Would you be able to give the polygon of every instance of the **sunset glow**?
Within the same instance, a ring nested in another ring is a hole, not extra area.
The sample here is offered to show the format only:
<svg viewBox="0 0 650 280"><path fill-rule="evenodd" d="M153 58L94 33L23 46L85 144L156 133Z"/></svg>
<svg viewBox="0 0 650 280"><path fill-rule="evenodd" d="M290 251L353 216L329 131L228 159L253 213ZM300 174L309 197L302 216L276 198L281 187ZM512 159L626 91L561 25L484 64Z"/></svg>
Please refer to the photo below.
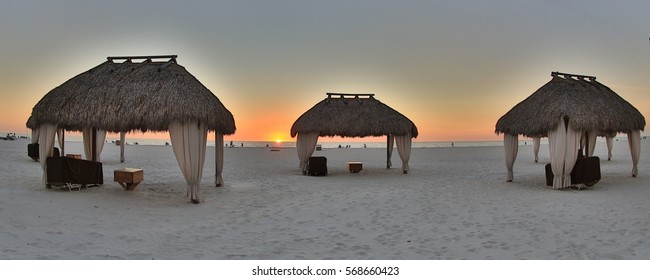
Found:
<svg viewBox="0 0 650 280"><path fill-rule="evenodd" d="M650 104L647 97L650 86L648 33L650 2L605 2L577 1L562 3L539 1L426 1L422 2L376 1L315 1L299 2L254 1L210 2L188 6L173 2L117 2L64 3L47 1L17 1L0 9L0 53L3 63L0 70L0 133L30 134L25 125L33 107L46 93L72 78L104 62L107 56L178 54L178 62L219 98L234 115L237 132L224 138L228 141L255 141L282 142L297 141L290 136L290 125L306 111L325 98L326 92L374 93L377 99L411 119L421 133L415 141L477 141L502 139L493 132L497 120L510 109L550 80L552 70L596 76L646 116L650 116ZM352 142L379 142L384 138L351 138ZM166 133L141 136L167 140ZM152 5L156 5L157 13L140 13ZM338 138L323 138L318 141L338 141Z"/></svg>

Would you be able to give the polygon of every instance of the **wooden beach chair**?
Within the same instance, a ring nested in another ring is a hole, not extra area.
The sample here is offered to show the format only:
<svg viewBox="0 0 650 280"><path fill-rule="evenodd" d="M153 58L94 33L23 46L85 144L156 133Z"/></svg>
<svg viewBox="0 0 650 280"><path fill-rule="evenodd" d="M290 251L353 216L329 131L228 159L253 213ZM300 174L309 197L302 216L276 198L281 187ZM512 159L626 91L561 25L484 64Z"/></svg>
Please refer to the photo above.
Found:
<svg viewBox="0 0 650 280"><path fill-rule="evenodd" d="M46 170L47 174L47 187L49 188L53 185L55 186L66 187L70 190L73 188L78 188L90 186L94 186L103 184L103 174L102 163L98 162L68 157L55 157L47 157L47 166Z"/></svg>
<svg viewBox="0 0 650 280"><path fill-rule="evenodd" d="M39 151L39 144L37 143L32 143L28 144L28 156L34 160L35 161L39 161L40 152ZM54 156L58 156L60 155L59 150L57 147L54 147Z"/></svg>
<svg viewBox="0 0 650 280"><path fill-rule="evenodd" d="M571 185L576 185L583 184L588 187L595 185L601 178L600 161L599 157L595 156L590 157L579 157L576 162L574 167L570 174L571 176ZM547 186L553 186L553 181L554 175L553 175L550 163L545 165L546 182Z"/></svg>
<svg viewBox="0 0 650 280"><path fill-rule="evenodd" d="M314 157L310 157L309 159L308 166L308 170L307 174L311 176L323 176L327 175L327 158L323 156L316 156Z"/></svg>

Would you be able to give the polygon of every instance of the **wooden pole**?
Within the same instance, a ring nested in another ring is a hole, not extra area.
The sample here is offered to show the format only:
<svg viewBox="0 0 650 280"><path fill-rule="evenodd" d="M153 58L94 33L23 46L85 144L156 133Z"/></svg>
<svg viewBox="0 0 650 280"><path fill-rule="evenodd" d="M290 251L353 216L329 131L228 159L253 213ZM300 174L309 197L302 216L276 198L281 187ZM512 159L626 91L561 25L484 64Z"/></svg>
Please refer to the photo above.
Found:
<svg viewBox="0 0 650 280"><path fill-rule="evenodd" d="M61 144L60 142L61 147L61 151L60 155L63 156L65 156L65 129L62 129L61 136L60 134L61 140Z"/></svg>
<svg viewBox="0 0 650 280"><path fill-rule="evenodd" d="M219 138L219 134L215 129L215 136L214 140L215 144L215 186L220 188L221 184L219 182L219 171L218 173L219 167L219 149L223 149L223 145L220 143Z"/></svg>
<svg viewBox="0 0 650 280"><path fill-rule="evenodd" d="M97 161L97 130L94 126L92 129L91 136L91 160L93 161Z"/></svg>
<svg viewBox="0 0 650 280"><path fill-rule="evenodd" d="M124 149L125 141L125 132L120 132L120 161L122 164L125 160L125 147Z"/></svg>
<svg viewBox="0 0 650 280"><path fill-rule="evenodd" d="M391 155L390 151L391 147L391 143L390 138L391 140L391 134L388 134L387 137L387 160L386 167L388 170L391 166L390 165L390 159Z"/></svg>

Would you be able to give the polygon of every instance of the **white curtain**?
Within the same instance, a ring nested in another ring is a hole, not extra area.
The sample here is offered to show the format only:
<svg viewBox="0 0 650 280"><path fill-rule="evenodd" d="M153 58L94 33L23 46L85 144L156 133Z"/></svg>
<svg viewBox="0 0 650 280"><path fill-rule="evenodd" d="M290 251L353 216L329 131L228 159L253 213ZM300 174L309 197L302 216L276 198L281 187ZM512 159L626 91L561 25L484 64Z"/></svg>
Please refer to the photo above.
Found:
<svg viewBox="0 0 650 280"><path fill-rule="evenodd" d="M613 138L614 137L606 136L606 137L606 141L608 153L608 161L610 161L612 157Z"/></svg>
<svg viewBox="0 0 650 280"><path fill-rule="evenodd" d="M305 175L308 170L308 163L309 159L313 153L320 133L298 133L296 147L297 145L297 151L300 163L298 164L301 170Z"/></svg>
<svg viewBox="0 0 650 280"><path fill-rule="evenodd" d="M215 161L216 169L215 186L221 186L224 184L222 176L223 166L224 143L223 133L221 132L215 132Z"/></svg>
<svg viewBox="0 0 650 280"><path fill-rule="evenodd" d="M402 161L402 165L403 173L407 174L409 170L409 162L411 151L412 138L410 133L404 135L395 136L395 141L398 151L398 153Z"/></svg>
<svg viewBox="0 0 650 280"><path fill-rule="evenodd" d="M187 195L193 203L197 203L201 201L202 197L200 185L205 157L207 134L207 126L197 121L187 122L189 123L172 122L169 126L169 131L173 149L175 156L188 185L187 190Z"/></svg>
<svg viewBox="0 0 650 280"><path fill-rule="evenodd" d="M125 160L125 132L120 132L120 162L124 162Z"/></svg>
<svg viewBox="0 0 650 280"><path fill-rule="evenodd" d="M85 156L87 160L92 160L92 143L91 139L92 135L92 128L84 128L82 132L83 143ZM104 146L106 135L106 131L102 130L96 130L96 161L101 161L100 156Z"/></svg>
<svg viewBox="0 0 650 280"><path fill-rule="evenodd" d="M57 134L58 142L60 150L60 155L63 156L65 155L65 130L61 128L57 129Z"/></svg>
<svg viewBox="0 0 650 280"><path fill-rule="evenodd" d="M628 140L629 144L633 163L632 176L635 177L638 175L638 165L640 154L640 133L639 129L634 131L628 132Z"/></svg>
<svg viewBox="0 0 650 280"><path fill-rule="evenodd" d="M539 159L538 156L540 145L540 141L541 137L533 137L533 146L534 158L535 162L538 162Z"/></svg>
<svg viewBox="0 0 650 280"><path fill-rule="evenodd" d="M39 160L41 164L43 171L42 182L45 186L47 183L47 169L46 160L48 156L52 156L57 128L56 126L48 124L42 124L38 130L39 132Z"/></svg>
<svg viewBox="0 0 650 280"><path fill-rule="evenodd" d="M514 163L516 159L518 151L518 135L504 134L504 146L506 163L507 173L507 181L512 182L514 178L513 169Z"/></svg>
<svg viewBox="0 0 650 280"><path fill-rule="evenodd" d="M100 156L103 150L103 149L105 142L107 132L104 130L97 130L96 134L97 138L96 141L97 149L97 153L96 157L97 161L101 161Z"/></svg>
<svg viewBox="0 0 650 280"><path fill-rule="evenodd" d="M82 129L82 139L84 150L85 159L87 160L91 160L92 159L91 155L92 145L91 138L92 132L92 128L84 128L86 129Z"/></svg>
<svg viewBox="0 0 650 280"><path fill-rule="evenodd" d="M392 154L394 146L394 135L390 134L388 134L387 137L387 169L391 167L392 167Z"/></svg>
<svg viewBox="0 0 650 280"><path fill-rule="evenodd" d="M594 130L592 130L588 132L588 139L584 139L589 142L585 142L588 143L588 150L584 152L586 156L589 157L593 156L595 149L597 134L598 133Z"/></svg>
<svg viewBox="0 0 650 280"><path fill-rule="evenodd" d="M31 138L32 143L38 143L39 141L39 128L34 128L36 129L32 129L31 134L32 140Z"/></svg>
<svg viewBox="0 0 650 280"><path fill-rule="evenodd" d="M549 148L551 160L551 166L554 177L553 182L553 188L559 189L568 187L571 183L570 174L574 166L577 159L578 151L581 139L581 132L573 129L570 124L566 125L563 117L560 117L559 122L556 129L549 131Z"/></svg>
<svg viewBox="0 0 650 280"><path fill-rule="evenodd" d="M564 176L563 187L568 187L571 183L570 174L574 167L577 160L578 154L579 144L580 146L581 131L574 130L569 123L567 127L566 135L566 148L565 157Z"/></svg>

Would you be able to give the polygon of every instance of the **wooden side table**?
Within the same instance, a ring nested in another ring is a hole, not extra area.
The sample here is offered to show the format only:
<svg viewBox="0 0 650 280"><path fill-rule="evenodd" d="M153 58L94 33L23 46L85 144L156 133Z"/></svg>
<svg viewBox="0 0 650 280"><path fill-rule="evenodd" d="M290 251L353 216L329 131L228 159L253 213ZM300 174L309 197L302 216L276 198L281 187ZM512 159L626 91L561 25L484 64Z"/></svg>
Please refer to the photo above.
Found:
<svg viewBox="0 0 650 280"><path fill-rule="evenodd" d="M348 162L347 164L348 170L352 173L359 173L362 169L362 162Z"/></svg>
<svg viewBox="0 0 650 280"><path fill-rule="evenodd" d="M124 168L122 169L118 169L114 171L114 181L119 183L125 190L133 191L142 180L143 182L143 169L131 168Z"/></svg>

